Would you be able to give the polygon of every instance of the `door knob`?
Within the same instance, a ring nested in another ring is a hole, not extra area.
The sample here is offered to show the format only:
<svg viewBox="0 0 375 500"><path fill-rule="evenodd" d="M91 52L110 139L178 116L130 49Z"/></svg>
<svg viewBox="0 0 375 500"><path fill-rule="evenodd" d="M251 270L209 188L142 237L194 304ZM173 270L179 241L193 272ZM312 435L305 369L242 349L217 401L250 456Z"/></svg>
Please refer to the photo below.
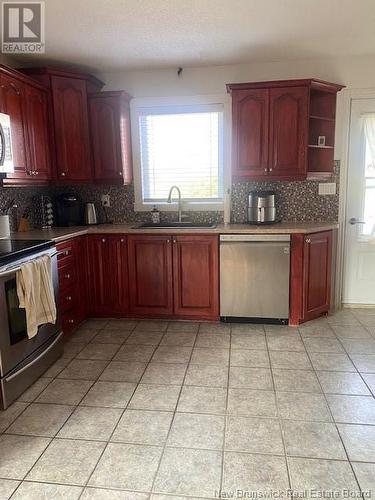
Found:
<svg viewBox="0 0 375 500"><path fill-rule="evenodd" d="M349 220L349 224L353 225L358 224L366 224L366 222L364 221L359 221L357 218L353 217L350 219Z"/></svg>

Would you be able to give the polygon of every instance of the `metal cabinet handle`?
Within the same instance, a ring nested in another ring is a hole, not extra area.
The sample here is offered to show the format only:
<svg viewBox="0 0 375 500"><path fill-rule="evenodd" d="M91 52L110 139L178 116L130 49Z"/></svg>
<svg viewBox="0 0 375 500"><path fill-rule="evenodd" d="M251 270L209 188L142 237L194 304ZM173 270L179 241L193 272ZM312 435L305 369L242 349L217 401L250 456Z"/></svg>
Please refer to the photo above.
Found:
<svg viewBox="0 0 375 500"><path fill-rule="evenodd" d="M74 319L70 319L69 318L68 323L73 324L74 324Z"/></svg>
<svg viewBox="0 0 375 500"><path fill-rule="evenodd" d="M120 242L124 243L122 242L126 241L122 238L120 240Z"/></svg>
<svg viewBox="0 0 375 500"><path fill-rule="evenodd" d="M71 296L67 296L66 299L66 300L71 301L72 299L72 297Z"/></svg>
<svg viewBox="0 0 375 500"><path fill-rule="evenodd" d="M67 273L63 276L67 279L70 279L71 275L68 273Z"/></svg>
<svg viewBox="0 0 375 500"><path fill-rule="evenodd" d="M271 168L270 167L269 172L272 172L274 170Z"/></svg>
<svg viewBox="0 0 375 500"><path fill-rule="evenodd" d="M71 253L72 249L70 248L66 249L65 249L58 252L57 253L58 256L67 256Z"/></svg>
<svg viewBox="0 0 375 500"><path fill-rule="evenodd" d="M61 175L62 176L64 177L66 174L65 172L62 172Z"/></svg>
<svg viewBox="0 0 375 500"><path fill-rule="evenodd" d="M264 171L267 172L269 170L266 168L264 168Z"/></svg>
<svg viewBox="0 0 375 500"><path fill-rule="evenodd" d="M106 238L102 238L102 243L105 243L106 242Z"/></svg>
<svg viewBox="0 0 375 500"><path fill-rule="evenodd" d="M311 243L311 239L310 238L306 238L305 241L307 243Z"/></svg>
<svg viewBox="0 0 375 500"><path fill-rule="evenodd" d="M124 175L123 174L120 170L119 175L120 176Z"/></svg>

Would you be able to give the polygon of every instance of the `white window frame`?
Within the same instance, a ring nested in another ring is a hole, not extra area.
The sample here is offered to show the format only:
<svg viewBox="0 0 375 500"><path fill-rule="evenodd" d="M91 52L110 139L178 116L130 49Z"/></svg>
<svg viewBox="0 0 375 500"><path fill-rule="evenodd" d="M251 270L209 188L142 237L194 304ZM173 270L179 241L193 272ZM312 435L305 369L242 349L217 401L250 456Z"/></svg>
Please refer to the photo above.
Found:
<svg viewBox="0 0 375 500"><path fill-rule="evenodd" d="M138 212L150 211L155 204L160 211L176 211L176 203L168 204L166 200L165 203L160 203L144 202L142 195L142 180L141 149L139 125L139 118L144 108L171 107L177 108L184 106L215 105L221 105L223 110L223 128L222 132L223 136L223 187L224 197L230 187L231 176L230 175L230 154L231 132L231 105L230 96L226 94L219 94L217 95L207 95L168 97L155 97L137 98L133 99L130 106L133 161L133 168L135 197L134 210ZM219 203L215 202L189 202L183 200L183 211L224 211L224 201Z"/></svg>

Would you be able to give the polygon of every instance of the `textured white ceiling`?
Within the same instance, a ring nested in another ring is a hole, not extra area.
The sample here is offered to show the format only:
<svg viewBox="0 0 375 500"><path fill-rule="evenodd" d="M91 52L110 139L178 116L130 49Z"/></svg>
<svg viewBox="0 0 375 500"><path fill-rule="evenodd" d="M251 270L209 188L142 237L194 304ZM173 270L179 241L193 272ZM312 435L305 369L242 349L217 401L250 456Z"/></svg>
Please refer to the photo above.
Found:
<svg viewBox="0 0 375 500"><path fill-rule="evenodd" d="M43 58L48 62L69 63L96 71L116 71L134 68L215 65L261 61L272 61L342 56L375 55L375 0L46 0L46 55L27 59L34 64Z"/></svg>

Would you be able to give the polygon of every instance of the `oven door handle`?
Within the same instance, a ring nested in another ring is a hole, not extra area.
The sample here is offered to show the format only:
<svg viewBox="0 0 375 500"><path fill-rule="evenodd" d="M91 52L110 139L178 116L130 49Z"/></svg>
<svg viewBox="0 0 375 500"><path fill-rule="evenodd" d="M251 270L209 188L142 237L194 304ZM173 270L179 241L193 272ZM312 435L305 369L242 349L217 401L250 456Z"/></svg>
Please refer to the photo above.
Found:
<svg viewBox="0 0 375 500"><path fill-rule="evenodd" d="M17 272L21 270L21 266L17 266L12 268L11 268L6 271L2 273L0 273L0 278L6 277L8 275ZM51 258L55 257L58 253L59 252L55 252L52 254L44 254L40 257L46 256L50 256Z"/></svg>
<svg viewBox="0 0 375 500"><path fill-rule="evenodd" d="M5 382L9 382L20 375L23 372L35 364L49 352L56 344L59 341L63 334L62 330L56 338L48 347L48 348L41 353L35 358L27 364L8 377L5 377Z"/></svg>

